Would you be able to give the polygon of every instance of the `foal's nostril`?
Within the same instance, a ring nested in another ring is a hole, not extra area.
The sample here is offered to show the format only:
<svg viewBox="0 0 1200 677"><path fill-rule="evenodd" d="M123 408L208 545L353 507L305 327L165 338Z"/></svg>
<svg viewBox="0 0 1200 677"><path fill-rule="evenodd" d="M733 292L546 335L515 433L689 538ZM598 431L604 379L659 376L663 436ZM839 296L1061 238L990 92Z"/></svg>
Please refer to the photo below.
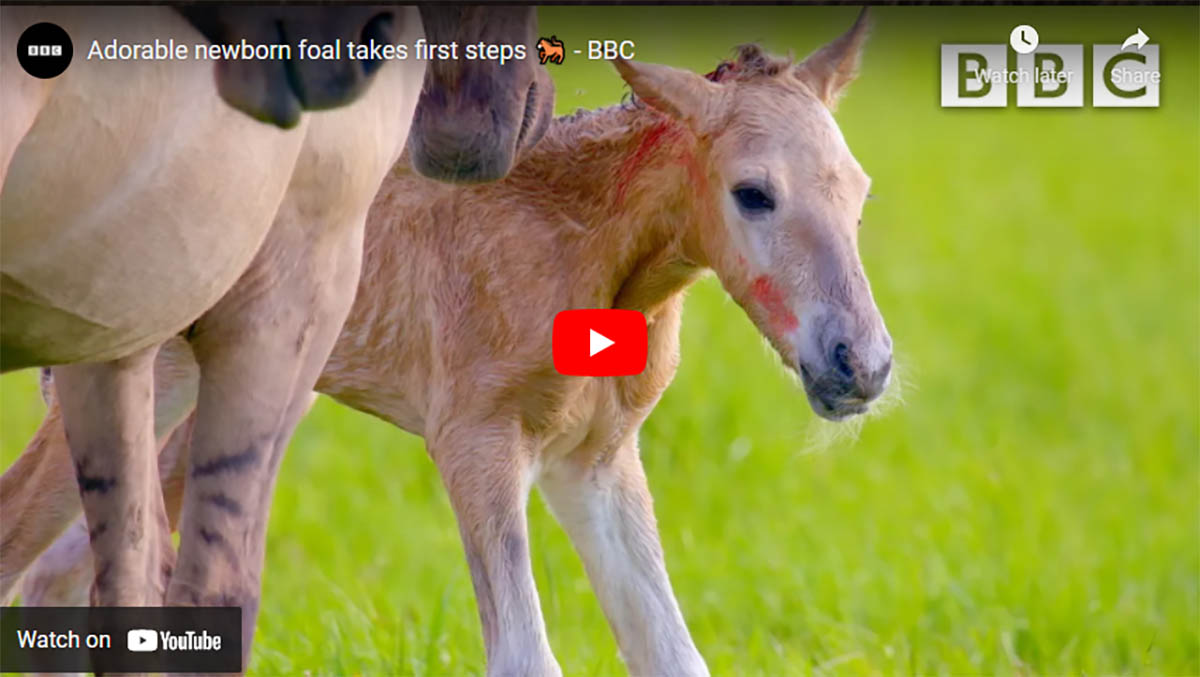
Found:
<svg viewBox="0 0 1200 677"><path fill-rule="evenodd" d="M854 370L849 362L850 353L849 348L846 344L839 342L835 347L832 354L832 365L845 378L850 379L854 377Z"/></svg>
<svg viewBox="0 0 1200 677"><path fill-rule="evenodd" d="M381 45L394 42L394 18L392 13L386 12L375 15L365 24L361 32L361 41L369 45L371 41ZM364 75L371 76L384 64L381 59L367 58L361 60Z"/></svg>

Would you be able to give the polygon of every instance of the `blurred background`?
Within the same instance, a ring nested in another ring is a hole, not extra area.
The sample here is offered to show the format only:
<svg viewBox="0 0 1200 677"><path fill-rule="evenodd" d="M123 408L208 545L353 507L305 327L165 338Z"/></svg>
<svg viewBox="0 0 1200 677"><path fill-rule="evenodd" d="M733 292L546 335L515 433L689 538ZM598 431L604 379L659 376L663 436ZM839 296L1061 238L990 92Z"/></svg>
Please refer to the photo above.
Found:
<svg viewBox="0 0 1200 677"><path fill-rule="evenodd" d="M696 284L687 300L680 373L644 429L641 442L674 589L701 652L717 675L900 674L1200 674L1200 73L1200 9L1193 7L878 8L862 72L836 114L848 143L874 181L859 237L867 271L896 346L903 400L851 434L834 434L811 413L800 388L712 277ZM283 467L272 514L264 598L251 673L482 675L484 656L470 580L448 499L419 439L323 398L297 432ZM591 39L635 39L638 59L707 72L737 44L752 41L803 56L847 29L855 8L741 7L554 7L540 10L541 34L562 38L569 54L555 75L560 113L619 102L626 89L609 65L569 53ZM1162 49L1162 105L1156 109L1095 109L1090 106L1090 76L1083 109L1024 109L969 109L939 108L938 60L940 43L1006 43L1011 27L1035 25L1043 43L1084 43L1090 69L1090 43L1119 43L1139 27ZM533 563L553 648L567 675L623 675L616 647L571 545L536 496L531 505ZM0 466L11 464L43 415L34 372L0 377Z"/></svg>

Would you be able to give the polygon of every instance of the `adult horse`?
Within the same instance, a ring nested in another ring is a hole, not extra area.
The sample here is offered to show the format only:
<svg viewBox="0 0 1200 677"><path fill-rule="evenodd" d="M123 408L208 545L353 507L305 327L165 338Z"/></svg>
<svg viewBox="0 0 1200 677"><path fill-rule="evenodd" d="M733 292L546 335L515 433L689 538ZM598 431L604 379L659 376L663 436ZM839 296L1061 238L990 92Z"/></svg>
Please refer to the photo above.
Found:
<svg viewBox="0 0 1200 677"><path fill-rule="evenodd" d="M11 158L19 142L24 145L22 172L12 186L0 175L8 197L21 190L42 198L45 212L21 214L5 199L4 252L0 282L6 320L0 327L0 372L28 366L108 359L160 341L195 317L194 307L210 307L246 264L265 234L263 214L274 213L305 134L272 133L220 107L212 89L208 63L91 61L81 58L65 74L51 81L37 81L12 63L0 69L1 91L22 93L6 99L2 159ZM457 181L490 181L506 173L518 148L538 138L550 116L552 85L544 71L525 58L500 67L492 61L458 62L432 69L412 139L413 162L427 177ZM5 8L0 53L11 59L16 30L39 20L54 19L83 45L97 38L133 43L175 37L184 45L203 40L172 12L150 8L59 9ZM461 28L523 38L533 35L533 12L498 9L432 7L421 10L436 39L457 37ZM166 220L151 224L143 202L163 186L196 185L197 191L160 197L171 202ZM160 276L148 267L179 248L193 250L199 261L171 256L171 272ZM122 228L106 228L109 209L128 207ZM222 227L192 228L197 214L238 231L228 238ZM134 263L128 271L114 271L114 252ZM88 252L85 261L60 255L65 251ZM176 234L171 226L181 220L188 233ZM152 333L132 325L148 323L160 328ZM243 196L238 200L211 200L214 195ZM197 303L182 302L183 295L200 297ZM398 62L395 68L413 67L415 62ZM54 217L72 209L70 220Z"/></svg>
<svg viewBox="0 0 1200 677"><path fill-rule="evenodd" d="M98 61L82 59L50 87L14 154L0 196L3 248L0 254L0 369L57 363L55 378L74 394L60 400L97 566L92 601L107 605L160 604L169 576L168 603L242 606L247 653L256 615L266 515L277 465L351 303L357 282L364 218L378 185L404 146L426 67L420 60L397 61L378 70L375 85L353 105L303 119L289 131L261 124L226 106L214 91L210 67L202 62ZM179 567L172 573L155 456L151 367L159 344L185 329L199 358L202 384L193 440L194 485L220 481L245 501L237 515L189 491L186 516L204 525L182 538ZM535 142L552 105L550 79L530 58L491 74L510 81L488 100L451 98L440 114L453 119L464 100L464 126L487 119L478 133L427 145L431 151L489 159L467 166L436 164L443 178L469 180L512 164L512 155ZM135 43L172 39L188 45L202 39L180 15L164 8L3 8L6 27L51 19L85 44L94 39ZM430 40L533 43L533 9L472 8L473 20L443 23L449 34L430 34ZM396 9L396 41L412 44L423 32L415 8ZM457 88L433 75L426 92ZM235 482L223 476L233 468L244 471ZM496 109L480 117L480 105Z"/></svg>

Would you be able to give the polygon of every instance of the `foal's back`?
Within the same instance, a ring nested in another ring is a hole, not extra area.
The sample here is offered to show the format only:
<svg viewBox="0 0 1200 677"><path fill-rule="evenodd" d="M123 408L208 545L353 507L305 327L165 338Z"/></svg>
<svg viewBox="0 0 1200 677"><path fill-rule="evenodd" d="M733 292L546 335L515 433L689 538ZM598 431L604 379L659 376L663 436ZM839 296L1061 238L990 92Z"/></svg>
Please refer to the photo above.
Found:
<svg viewBox="0 0 1200 677"><path fill-rule="evenodd" d="M368 216L362 275L354 306L317 389L355 407L380 416L416 434L426 434L427 420L444 418L452 401L457 417L492 416L499 410L510 412L530 426L550 432L561 428L565 419L590 419L602 401L621 399L615 388L637 387L636 379L580 379L561 376L553 369L551 341L553 317L563 309L611 307L619 289L623 264L614 258L613 230L598 221L597 215L610 211L612 195L572 170L590 163L575 155L580 143L562 144L554 126L544 142L504 180L479 186L446 186L416 176L400 164L384 182ZM670 320L659 325L669 345L662 352L673 353L676 324ZM655 391L666 385L662 378L655 378ZM605 175L604 167L591 166L594 174Z"/></svg>

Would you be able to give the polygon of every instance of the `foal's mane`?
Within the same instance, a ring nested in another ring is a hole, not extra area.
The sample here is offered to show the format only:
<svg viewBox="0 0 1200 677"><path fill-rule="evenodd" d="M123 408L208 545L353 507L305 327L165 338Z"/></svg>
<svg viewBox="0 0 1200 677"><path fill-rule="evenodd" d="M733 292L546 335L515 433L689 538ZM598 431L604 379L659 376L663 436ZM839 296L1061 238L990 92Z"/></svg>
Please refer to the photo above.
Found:
<svg viewBox="0 0 1200 677"><path fill-rule="evenodd" d="M722 61L713 71L704 76L711 81L721 83L732 81L744 81L762 77L777 77L790 71L794 64L794 60L791 54L784 56L777 56L767 53L757 43L746 43L734 48L735 57L731 60Z"/></svg>
<svg viewBox="0 0 1200 677"><path fill-rule="evenodd" d="M795 63L792 55L778 56L768 53L756 42L735 46L733 59L720 61L714 70L703 76L710 81L721 84L747 81L763 77L774 78L789 73ZM562 140L582 135L598 137L605 136L611 131L620 131L621 125L611 125L618 114L644 110L649 107L632 92L627 92L623 102L595 109L578 109L573 113L555 118L546 136Z"/></svg>

